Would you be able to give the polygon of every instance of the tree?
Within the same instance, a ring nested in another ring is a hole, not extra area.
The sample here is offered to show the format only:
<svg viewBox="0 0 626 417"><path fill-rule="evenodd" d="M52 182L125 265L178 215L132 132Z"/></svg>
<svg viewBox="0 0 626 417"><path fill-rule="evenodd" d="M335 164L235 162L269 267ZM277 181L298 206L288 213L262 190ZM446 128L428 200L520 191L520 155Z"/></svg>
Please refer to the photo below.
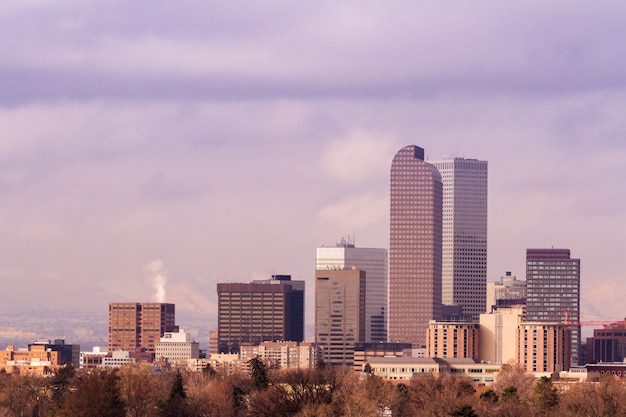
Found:
<svg viewBox="0 0 626 417"><path fill-rule="evenodd" d="M164 400L163 390L163 381L152 373L146 364L134 364L121 367L118 373L119 379L120 395L126 406L127 414L128 417L149 417L156 416L160 407Z"/></svg>
<svg viewBox="0 0 626 417"><path fill-rule="evenodd" d="M67 396L61 411L61 416L72 417L125 417L125 407L120 395L118 383L119 379L116 371L103 370L82 373L72 380L72 388Z"/></svg>
<svg viewBox="0 0 626 417"><path fill-rule="evenodd" d="M17 374L4 375L2 382L2 394L0 397L0 409L5 410L6 415L18 417L38 415L39 411L38 403L40 398L42 381L38 378L33 376Z"/></svg>
<svg viewBox="0 0 626 417"><path fill-rule="evenodd" d="M183 417L188 415L185 400L187 396L184 387L183 377L180 371L177 371L174 376L170 389L169 396L162 409L162 416L167 417Z"/></svg>
<svg viewBox="0 0 626 417"><path fill-rule="evenodd" d="M534 395L535 412L539 415L545 415L557 406L559 401L557 390L552 383L552 379L544 376L537 381L534 389L535 397Z"/></svg>
<svg viewBox="0 0 626 417"><path fill-rule="evenodd" d="M249 366L252 380L254 387L258 390L265 390L269 385L269 379L266 366L264 362L257 356L246 362Z"/></svg>
<svg viewBox="0 0 626 417"><path fill-rule="evenodd" d="M449 413L447 413L451 416L456 417L478 417L478 415L470 404L463 404L461 405L456 407Z"/></svg>

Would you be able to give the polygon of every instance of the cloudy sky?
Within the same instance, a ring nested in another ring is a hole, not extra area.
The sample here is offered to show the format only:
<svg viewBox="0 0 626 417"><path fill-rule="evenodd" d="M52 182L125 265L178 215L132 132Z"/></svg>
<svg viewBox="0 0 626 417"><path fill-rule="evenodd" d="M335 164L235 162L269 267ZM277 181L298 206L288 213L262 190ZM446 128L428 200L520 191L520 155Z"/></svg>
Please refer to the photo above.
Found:
<svg viewBox="0 0 626 417"><path fill-rule="evenodd" d="M151 300L158 295L150 280L155 276L165 283L166 301L214 320L217 281L246 281L280 273L309 281L308 317L311 321L315 248L349 235L362 247L388 247L388 171L395 151L412 143L424 148L429 159L458 156L489 160L489 282L509 271L523 279L526 247L565 247L582 260L582 320L623 318L626 269L626 6L623 2L537 1L524 2L352 1L155 1L4 0L0 5L0 266L2 308L66 307L104 309L110 300Z"/></svg>

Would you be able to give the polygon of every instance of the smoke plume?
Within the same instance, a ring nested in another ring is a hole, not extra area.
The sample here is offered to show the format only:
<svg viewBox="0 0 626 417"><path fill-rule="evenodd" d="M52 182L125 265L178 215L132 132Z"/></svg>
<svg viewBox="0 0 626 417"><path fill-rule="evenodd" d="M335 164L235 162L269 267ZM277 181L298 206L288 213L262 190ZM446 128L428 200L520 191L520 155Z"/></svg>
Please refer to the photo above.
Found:
<svg viewBox="0 0 626 417"><path fill-rule="evenodd" d="M163 260L157 259L144 266L144 271L150 274L150 280L155 290L155 296L156 302L162 303L166 302L166 298L165 285L167 281L167 271L164 267Z"/></svg>

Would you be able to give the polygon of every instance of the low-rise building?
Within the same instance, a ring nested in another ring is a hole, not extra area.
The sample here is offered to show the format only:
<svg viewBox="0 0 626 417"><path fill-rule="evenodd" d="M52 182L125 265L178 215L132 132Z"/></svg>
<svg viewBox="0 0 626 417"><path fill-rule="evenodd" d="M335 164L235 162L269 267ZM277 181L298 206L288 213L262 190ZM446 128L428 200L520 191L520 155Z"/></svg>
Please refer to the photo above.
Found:
<svg viewBox="0 0 626 417"><path fill-rule="evenodd" d="M32 345L27 349L15 349L13 345L8 345L4 351L0 351L0 371L4 371L8 373L18 372L22 374L45 376L51 375L62 366L59 359L61 353L50 349L46 349L44 345Z"/></svg>
<svg viewBox="0 0 626 417"><path fill-rule="evenodd" d="M283 369L286 368L293 368L312 369L317 363L317 345L313 342L304 342L282 341L280 342L263 342L256 346L248 346L242 345L240 348L240 358L242 362L246 362L253 358L258 357L264 361L269 366Z"/></svg>
<svg viewBox="0 0 626 417"><path fill-rule="evenodd" d="M186 363L190 359L199 359L199 343L193 340L190 334L185 332L182 328L177 332L166 332L160 340L155 346L155 359L158 360L165 359L173 364L179 364Z"/></svg>
<svg viewBox="0 0 626 417"><path fill-rule="evenodd" d="M92 351L88 352L80 352L79 368L84 368L91 369L101 367L102 363L104 357L108 356L108 351L99 347L93 347Z"/></svg>
<svg viewBox="0 0 626 417"><path fill-rule="evenodd" d="M364 366L371 358L378 357L395 357L412 356L412 344L408 343L376 342L370 343L355 343L354 362L354 370L357 372L361 372ZM424 357L425 355L420 356Z"/></svg>
<svg viewBox="0 0 626 417"><path fill-rule="evenodd" d="M135 358L132 358L129 351L123 350L114 350L111 355L103 358L101 368L117 368L128 364L132 364L136 363Z"/></svg>
<svg viewBox="0 0 626 417"><path fill-rule="evenodd" d="M471 359L455 359L427 358L397 357L375 357L368 361L372 373L384 379L398 382L402 381L406 383L415 378L427 375L438 375L444 373L459 376L467 377L477 383L486 384L490 384L494 382L497 374L501 369L501 365L484 363Z"/></svg>

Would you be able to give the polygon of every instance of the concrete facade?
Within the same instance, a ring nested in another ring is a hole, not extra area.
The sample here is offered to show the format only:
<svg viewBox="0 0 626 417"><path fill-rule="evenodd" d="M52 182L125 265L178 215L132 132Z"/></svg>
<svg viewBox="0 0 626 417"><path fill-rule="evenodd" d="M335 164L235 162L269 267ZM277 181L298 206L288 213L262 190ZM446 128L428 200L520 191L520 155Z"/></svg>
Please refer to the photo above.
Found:
<svg viewBox="0 0 626 417"><path fill-rule="evenodd" d="M512 307L510 308L501 308L493 312L480 315L480 336L479 353L478 358L483 361L500 364L517 363L517 348L518 326L523 319L524 307Z"/></svg>
<svg viewBox="0 0 626 417"><path fill-rule="evenodd" d="M181 329L177 332L166 332L164 335L156 345L155 350L155 360L166 359L171 363L186 363L187 360L192 359L199 359L199 343L192 338L190 334Z"/></svg>
<svg viewBox="0 0 626 417"><path fill-rule="evenodd" d="M480 325L477 323L453 322L440 322L430 321L427 334L427 356L431 358L450 358L477 359L479 356L479 341Z"/></svg>

